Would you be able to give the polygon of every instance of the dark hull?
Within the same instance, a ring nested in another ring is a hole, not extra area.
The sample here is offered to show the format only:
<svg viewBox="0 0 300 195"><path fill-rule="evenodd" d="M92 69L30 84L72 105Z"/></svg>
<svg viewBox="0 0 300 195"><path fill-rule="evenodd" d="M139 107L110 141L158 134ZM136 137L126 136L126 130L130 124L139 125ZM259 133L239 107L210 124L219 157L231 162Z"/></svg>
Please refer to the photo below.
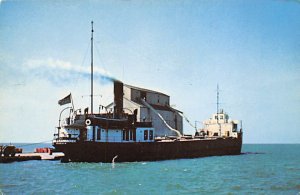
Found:
<svg viewBox="0 0 300 195"><path fill-rule="evenodd" d="M117 155L115 162L151 161L186 158L193 158L210 156L233 155L237 155L241 153L242 139L241 137L237 138L232 138L209 140L192 140L184 141L162 142L142 143L144 142L126 143L116 143L94 142L83 142L60 144L55 144L56 149L63 151L66 157L61 161L70 162L112 162L112 159Z"/></svg>

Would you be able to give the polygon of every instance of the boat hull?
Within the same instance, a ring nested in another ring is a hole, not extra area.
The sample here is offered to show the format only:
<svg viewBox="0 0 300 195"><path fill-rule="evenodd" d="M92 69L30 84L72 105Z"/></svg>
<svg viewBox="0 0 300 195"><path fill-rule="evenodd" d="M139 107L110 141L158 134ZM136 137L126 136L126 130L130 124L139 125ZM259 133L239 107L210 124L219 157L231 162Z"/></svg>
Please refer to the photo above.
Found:
<svg viewBox="0 0 300 195"><path fill-rule="evenodd" d="M123 143L95 142L79 142L60 144L55 144L56 149L61 150L66 156L61 160L64 162L112 162L112 159L117 156L114 161L117 162L151 161L186 158L193 158L210 156L233 155L238 155L241 153L242 141L242 137L237 138L229 138L194 140L174 141L164 142L166 141L158 142L145 142Z"/></svg>

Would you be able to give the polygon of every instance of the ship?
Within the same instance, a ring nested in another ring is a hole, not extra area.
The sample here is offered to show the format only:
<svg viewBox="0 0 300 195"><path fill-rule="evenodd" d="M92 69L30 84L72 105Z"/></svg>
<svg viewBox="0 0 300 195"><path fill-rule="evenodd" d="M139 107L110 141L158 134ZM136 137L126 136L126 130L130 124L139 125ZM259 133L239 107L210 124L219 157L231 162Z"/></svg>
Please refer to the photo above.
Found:
<svg viewBox="0 0 300 195"><path fill-rule="evenodd" d="M57 102L60 106L72 103L72 106L64 108L60 113L57 131L54 135L53 141L53 145L57 151L61 151L65 154L61 162L102 162L106 163L113 162L153 161L214 156L231 155L237 155L241 154L243 132L241 122L237 120L231 120L228 114L219 109L219 103L217 102L217 112L209 119L203 122L203 127L198 129L195 122L195 134L191 135L185 135L183 131L183 119L188 120L183 113L170 105L170 97L166 94L156 91L126 84L113 78L113 102L106 106L99 105L99 112L93 112L93 34L94 30L92 21L91 40L91 105L82 110L74 108L71 93ZM63 112L68 112L67 118L61 119ZM217 100L219 99L219 89L217 95Z"/></svg>

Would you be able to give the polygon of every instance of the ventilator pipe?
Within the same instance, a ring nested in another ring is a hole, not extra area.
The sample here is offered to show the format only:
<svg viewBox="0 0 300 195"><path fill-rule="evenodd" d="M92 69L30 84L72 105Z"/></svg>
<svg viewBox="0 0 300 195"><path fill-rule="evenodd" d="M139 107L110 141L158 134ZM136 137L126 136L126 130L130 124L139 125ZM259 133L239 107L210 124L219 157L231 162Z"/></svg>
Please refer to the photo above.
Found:
<svg viewBox="0 0 300 195"><path fill-rule="evenodd" d="M61 127L60 124L61 120L61 116L62 112L66 110L67 109L71 109L73 107L68 107L64 108L60 113L59 118L59 123L58 127L60 128Z"/></svg>

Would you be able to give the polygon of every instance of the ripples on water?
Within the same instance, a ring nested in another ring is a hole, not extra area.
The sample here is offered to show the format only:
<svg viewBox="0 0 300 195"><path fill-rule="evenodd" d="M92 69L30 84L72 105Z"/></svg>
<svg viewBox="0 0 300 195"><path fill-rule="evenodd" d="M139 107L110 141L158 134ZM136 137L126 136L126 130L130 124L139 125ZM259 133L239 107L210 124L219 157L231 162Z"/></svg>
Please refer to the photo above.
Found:
<svg viewBox="0 0 300 195"><path fill-rule="evenodd" d="M119 163L115 163L114 167L109 163L70 163L64 164L57 161L36 161L18 162L7 164L0 164L0 188L2 193L7 194L34 194L38 193L47 194L136 194L140 193L145 194L210 194L298 194L300 191L300 145L244 145L243 150L245 154L237 156L229 156L174 160L151 162Z"/></svg>

